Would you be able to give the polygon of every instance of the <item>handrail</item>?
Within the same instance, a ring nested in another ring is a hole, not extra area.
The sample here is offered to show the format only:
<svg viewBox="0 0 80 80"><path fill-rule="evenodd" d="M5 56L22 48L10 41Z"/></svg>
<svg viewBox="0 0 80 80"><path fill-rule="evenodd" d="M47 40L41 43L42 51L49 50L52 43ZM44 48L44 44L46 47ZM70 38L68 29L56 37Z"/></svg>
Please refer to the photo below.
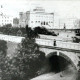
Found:
<svg viewBox="0 0 80 80"><path fill-rule="evenodd" d="M56 46L55 47L65 48L69 49L80 50L80 44L78 43L67 42L57 41L56 42ZM54 48L54 40L41 39L36 38L36 43L40 45L49 46L53 46Z"/></svg>
<svg viewBox="0 0 80 80"><path fill-rule="evenodd" d="M54 45L54 40L53 39L49 40L51 39L43 39L37 38L35 39L37 44L47 46L57 47L70 49L79 50L80 50L80 44L79 43L67 42L60 41L56 40L55 44L57 45ZM0 39L3 40L14 42L18 43L22 43L21 42L24 37L14 36L6 35L0 34Z"/></svg>
<svg viewBox="0 0 80 80"><path fill-rule="evenodd" d="M24 37L15 36L7 35L0 34L0 40L3 40L13 42L20 43Z"/></svg>

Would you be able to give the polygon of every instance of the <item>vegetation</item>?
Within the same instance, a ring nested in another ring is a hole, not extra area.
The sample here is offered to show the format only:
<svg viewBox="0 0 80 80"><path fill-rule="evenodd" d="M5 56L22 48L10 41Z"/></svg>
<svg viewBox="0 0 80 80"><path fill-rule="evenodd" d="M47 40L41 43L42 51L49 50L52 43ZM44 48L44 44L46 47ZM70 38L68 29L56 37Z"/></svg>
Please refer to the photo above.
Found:
<svg viewBox="0 0 80 80"><path fill-rule="evenodd" d="M80 39L76 37L73 37L73 42L78 43L80 42Z"/></svg>
<svg viewBox="0 0 80 80"><path fill-rule="evenodd" d="M39 37L38 33L39 34L43 34L47 35L58 36L53 32L51 32L46 29L47 28L41 27L36 27L32 30L30 27L29 28L27 24L25 28L20 27L22 28L16 27L12 27L12 25L10 24L6 24L8 25L4 25L3 27L0 27L0 33L8 35L19 36L25 36L27 34L28 37L31 38Z"/></svg>
<svg viewBox="0 0 80 80"><path fill-rule="evenodd" d="M42 71L44 71L43 69L41 72L41 69L45 61L45 53L39 50L39 46L35 43L35 37L38 37L38 34L35 30L37 29L32 30L30 27L29 29L27 25L26 28L26 34L28 35L25 35L25 39L22 40L21 44L18 45L18 48L16 52L16 56L15 56L12 58L11 59L7 57L7 45L5 44L8 44L4 41L0 42L0 46L1 44L0 48L1 52L0 50L0 58L1 56L0 61L1 59L0 68L1 80L29 80L34 77L39 75L38 72L43 73ZM22 29L21 30L24 28L16 28L8 27L4 27L2 28L1 28L5 34L13 34L15 35L14 31L15 32L17 32L17 30L18 30ZM20 33L20 31L18 31L19 35ZM23 31L24 33L24 30Z"/></svg>
<svg viewBox="0 0 80 80"><path fill-rule="evenodd" d="M29 26L28 28L28 24L26 27L26 32L28 37L31 38L39 37L39 33L40 34L48 35L57 36L54 32L51 32L46 29L47 28L41 27L36 27L32 30Z"/></svg>
<svg viewBox="0 0 80 80"><path fill-rule="evenodd" d="M51 32L46 29L47 28L41 27L35 27L34 30L35 33L40 34L48 35L57 36L54 32Z"/></svg>
<svg viewBox="0 0 80 80"><path fill-rule="evenodd" d="M6 73L2 76L4 76L2 80L28 80L38 75L38 73L37 73L41 68L43 65L43 63L45 59L45 54L43 52L39 51L39 46L36 44L34 39L30 39L26 37L23 41L22 39L22 43L19 45L16 53L17 55L12 58L13 59L8 59L6 65L7 66L5 72Z"/></svg>
<svg viewBox="0 0 80 80"><path fill-rule="evenodd" d="M6 69L6 64L7 56L6 58L7 54L7 42L6 42L2 40L0 40L0 78L3 79L5 75L4 76Z"/></svg>
<svg viewBox="0 0 80 80"><path fill-rule="evenodd" d="M28 26L27 24L26 26L26 31L27 37L31 39L32 38L34 38L39 37L38 33L33 30L29 27Z"/></svg>
<svg viewBox="0 0 80 80"><path fill-rule="evenodd" d="M80 29L75 29L75 32L76 36L80 36Z"/></svg>
<svg viewBox="0 0 80 80"><path fill-rule="evenodd" d="M26 34L26 31L25 28L18 28L18 27L13 27L9 24L3 26L3 27L0 27L0 33L2 33L2 34L6 34L6 35L13 35L13 36L17 36L18 34L19 36L24 36ZM21 34L21 35L19 35L19 34ZM20 32L20 33L19 33ZM18 33L19 33L19 34Z"/></svg>
<svg viewBox="0 0 80 80"><path fill-rule="evenodd" d="M14 57L13 61L15 62L13 62L16 69L16 75L18 72L19 77L23 80L26 80L27 78L27 80L38 75L37 72L42 66L43 63L45 59L45 54L43 52L39 51L39 46L36 44L34 39L25 38L22 42L21 47L20 45L21 49L20 47L17 52L17 56L15 57Z"/></svg>
<svg viewBox="0 0 80 80"><path fill-rule="evenodd" d="M76 80L80 80L80 70L77 74L77 76Z"/></svg>
<svg viewBox="0 0 80 80"><path fill-rule="evenodd" d="M0 61L1 61L0 66L0 74L1 80L28 80L36 76L38 76L38 71L40 71L42 66L43 66L43 65L45 58L45 53L44 53L39 50L39 46L35 43L35 36L33 36L31 37L30 35L32 35L29 31L27 35L28 35L28 36L24 37L26 38L22 40L21 44L18 45L18 48L16 52L16 56L12 57L11 59L7 57L7 48L6 44L8 44L4 41L5 42L1 41L0 44L0 51L1 49L0 54L0 58L1 56ZM6 56L3 56L4 55Z"/></svg>

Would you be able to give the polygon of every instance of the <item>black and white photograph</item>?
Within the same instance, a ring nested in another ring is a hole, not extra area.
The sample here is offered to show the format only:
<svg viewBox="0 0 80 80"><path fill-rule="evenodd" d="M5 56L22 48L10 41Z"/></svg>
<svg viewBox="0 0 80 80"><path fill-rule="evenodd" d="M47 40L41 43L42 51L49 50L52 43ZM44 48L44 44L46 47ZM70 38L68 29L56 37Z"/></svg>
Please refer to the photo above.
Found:
<svg viewBox="0 0 80 80"><path fill-rule="evenodd" d="M80 0L0 0L0 80L80 80Z"/></svg>

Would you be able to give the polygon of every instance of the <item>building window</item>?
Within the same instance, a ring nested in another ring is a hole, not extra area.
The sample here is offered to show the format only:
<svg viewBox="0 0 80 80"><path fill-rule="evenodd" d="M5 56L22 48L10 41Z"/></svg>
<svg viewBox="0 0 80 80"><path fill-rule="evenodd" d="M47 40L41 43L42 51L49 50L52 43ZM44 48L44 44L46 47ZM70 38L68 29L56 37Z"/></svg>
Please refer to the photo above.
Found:
<svg viewBox="0 0 80 80"><path fill-rule="evenodd" d="M2 24L3 26L3 23Z"/></svg>
<svg viewBox="0 0 80 80"><path fill-rule="evenodd" d="M44 24L45 26L45 21Z"/></svg>
<svg viewBox="0 0 80 80"><path fill-rule="evenodd" d="M44 25L44 22L41 22L41 25Z"/></svg>
<svg viewBox="0 0 80 80"><path fill-rule="evenodd" d="M46 25L48 25L48 22L46 22Z"/></svg>
<svg viewBox="0 0 80 80"><path fill-rule="evenodd" d="M43 25L42 21L41 24L42 25Z"/></svg>

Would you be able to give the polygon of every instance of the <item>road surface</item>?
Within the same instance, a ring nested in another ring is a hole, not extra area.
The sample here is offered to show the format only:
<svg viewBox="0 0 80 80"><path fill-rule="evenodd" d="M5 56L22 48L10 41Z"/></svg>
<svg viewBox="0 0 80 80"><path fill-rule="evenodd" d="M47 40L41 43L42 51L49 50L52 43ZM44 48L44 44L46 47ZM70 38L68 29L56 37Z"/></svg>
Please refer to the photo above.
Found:
<svg viewBox="0 0 80 80"><path fill-rule="evenodd" d="M77 76L77 70L74 70L72 67L64 71L54 74L53 72L41 75L35 78L31 79L32 80L76 80Z"/></svg>

